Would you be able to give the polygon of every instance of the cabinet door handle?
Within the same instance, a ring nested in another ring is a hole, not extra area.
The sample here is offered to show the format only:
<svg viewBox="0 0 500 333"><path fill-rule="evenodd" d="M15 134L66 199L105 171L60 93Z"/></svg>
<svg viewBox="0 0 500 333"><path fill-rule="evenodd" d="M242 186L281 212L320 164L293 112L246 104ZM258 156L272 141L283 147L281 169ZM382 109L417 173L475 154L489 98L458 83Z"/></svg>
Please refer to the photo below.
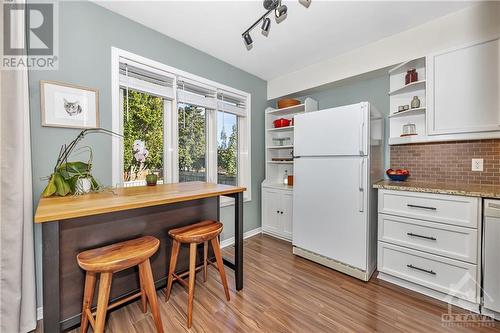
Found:
<svg viewBox="0 0 500 333"><path fill-rule="evenodd" d="M280 214L283 214L283 211L281 211Z"/></svg>
<svg viewBox="0 0 500 333"><path fill-rule="evenodd" d="M415 265L409 264L408 263L407 267L412 269L424 272L432 275L436 275L436 272L432 271L434 270L429 270L414 266Z"/></svg>
<svg viewBox="0 0 500 333"><path fill-rule="evenodd" d="M279 210L275 212L278 214L281 212Z"/></svg>
<svg viewBox="0 0 500 333"><path fill-rule="evenodd" d="M412 208L414 208L423 209L436 211L438 209L434 207L423 206L410 204L407 204L407 207Z"/></svg>
<svg viewBox="0 0 500 333"><path fill-rule="evenodd" d="M409 236L421 238L435 241L437 240L437 238L430 236L426 236L415 234L411 232L408 232L407 235Z"/></svg>

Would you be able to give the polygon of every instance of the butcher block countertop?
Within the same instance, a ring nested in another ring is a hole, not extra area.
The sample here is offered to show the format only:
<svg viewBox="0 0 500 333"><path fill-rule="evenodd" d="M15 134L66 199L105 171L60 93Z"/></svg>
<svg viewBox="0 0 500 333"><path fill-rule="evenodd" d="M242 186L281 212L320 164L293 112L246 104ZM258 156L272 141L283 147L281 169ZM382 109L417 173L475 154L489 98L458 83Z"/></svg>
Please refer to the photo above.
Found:
<svg viewBox="0 0 500 333"><path fill-rule="evenodd" d="M150 186L145 186L121 188L78 196L55 197L41 198L38 205L35 216L35 223L40 223L113 212L126 210L160 205L233 194L245 191L247 188L201 182L187 182L185 183L179 183Z"/></svg>
<svg viewBox="0 0 500 333"><path fill-rule="evenodd" d="M374 188L391 190L395 190L416 192L440 194L457 195L488 198L500 198L500 185L482 185L474 184L452 183L440 183L416 181L408 181L400 182L387 180L383 180L374 184Z"/></svg>

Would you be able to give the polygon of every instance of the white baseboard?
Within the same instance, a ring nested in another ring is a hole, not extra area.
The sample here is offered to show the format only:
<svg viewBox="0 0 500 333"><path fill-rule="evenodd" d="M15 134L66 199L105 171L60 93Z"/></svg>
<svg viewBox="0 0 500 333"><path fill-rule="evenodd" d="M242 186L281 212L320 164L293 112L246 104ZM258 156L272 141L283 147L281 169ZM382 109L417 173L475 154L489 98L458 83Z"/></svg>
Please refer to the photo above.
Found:
<svg viewBox="0 0 500 333"><path fill-rule="evenodd" d="M243 234L243 238L246 239L251 237L262 233L262 229L263 228L259 227L258 228L251 230L248 231ZM220 244L221 248L227 247L233 245L235 242L235 237L231 237L222 241L221 242Z"/></svg>
<svg viewBox="0 0 500 333"><path fill-rule="evenodd" d="M262 233L262 231L261 227L248 231L244 233L243 238L246 239L251 237ZM235 241L235 237L231 237L221 242L221 248L222 248L233 245ZM43 319L43 307L38 307L37 310L37 321Z"/></svg>
<svg viewBox="0 0 500 333"><path fill-rule="evenodd" d="M43 318L43 307L38 307L37 310L37 321L42 320Z"/></svg>

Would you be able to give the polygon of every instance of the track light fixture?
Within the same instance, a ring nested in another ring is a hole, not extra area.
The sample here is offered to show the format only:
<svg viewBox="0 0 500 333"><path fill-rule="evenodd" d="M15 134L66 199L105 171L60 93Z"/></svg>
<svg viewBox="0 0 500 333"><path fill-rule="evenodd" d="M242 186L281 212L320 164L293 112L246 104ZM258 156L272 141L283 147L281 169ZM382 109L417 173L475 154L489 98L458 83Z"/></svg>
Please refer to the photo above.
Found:
<svg viewBox="0 0 500 333"><path fill-rule="evenodd" d="M252 45L253 41L249 33L250 32L246 32L243 36L246 46L249 47Z"/></svg>
<svg viewBox="0 0 500 333"><path fill-rule="evenodd" d="M275 14L277 21L277 23L280 23L283 19L287 13L287 6L285 5L279 5L275 10Z"/></svg>
<svg viewBox="0 0 500 333"><path fill-rule="evenodd" d="M267 17L262 20L262 27L261 25L262 33L263 35L267 36L269 33L271 22L270 18Z"/></svg>
<svg viewBox="0 0 500 333"><path fill-rule="evenodd" d="M264 8L269 11L270 10L272 10L276 8L280 5L280 0L264 0L263 3Z"/></svg>
<svg viewBox="0 0 500 333"><path fill-rule="evenodd" d="M245 31L243 32L242 36L244 40L246 46L250 51L253 41L250 35L250 31L258 25L262 21L261 29L263 35L268 36L270 30L271 22L270 18L266 17L273 11L274 11L276 22L280 23L287 18L287 6L283 4L281 0L263 0L263 6L267 11ZM304 7L308 8L312 0L298 0Z"/></svg>
<svg viewBox="0 0 500 333"><path fill-rule="evenodd" d="M304 7L308 8L310 6L311 2L311 0L299 0L299 3L303 5Z"/></svg>

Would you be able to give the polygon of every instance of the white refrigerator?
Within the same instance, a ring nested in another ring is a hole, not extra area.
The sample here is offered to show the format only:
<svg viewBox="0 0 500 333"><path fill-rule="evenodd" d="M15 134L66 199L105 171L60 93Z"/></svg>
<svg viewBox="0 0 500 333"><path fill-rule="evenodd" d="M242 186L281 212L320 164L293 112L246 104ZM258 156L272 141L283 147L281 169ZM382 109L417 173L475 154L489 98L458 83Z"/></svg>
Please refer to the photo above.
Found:
<svg viewBox="0 0 500 333"><path fill-rule="evenodd" d="M294 119L294 180L293 203L293 253L365 281L369 279L376 267L377 219L376 193L371 184L383 178L383 116L367 102L296 115Z"/></svg>

